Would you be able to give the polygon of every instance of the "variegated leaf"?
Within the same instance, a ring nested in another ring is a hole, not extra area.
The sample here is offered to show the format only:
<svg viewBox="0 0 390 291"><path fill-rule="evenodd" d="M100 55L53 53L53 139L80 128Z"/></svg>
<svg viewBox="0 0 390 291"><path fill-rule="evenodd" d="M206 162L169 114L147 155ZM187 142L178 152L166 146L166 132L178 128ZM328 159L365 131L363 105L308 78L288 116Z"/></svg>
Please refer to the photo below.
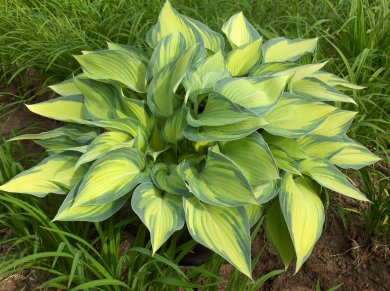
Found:
<svg viewBox="0 0 390 291"><path fill-rule="evenodd" d="M347 102L355 104L357 103L350 97L342 93L325 83L315 78L307 77L302 79L291 84L291 90L292 92L301 96L307 97L314 100L325 101L332 101Z"/></svg>
<svg viewBox="0 0 390 291"><path fill-rule="evenodd" d="M182 203L182 199L178 196L163 192L156 188L150 181L146 183L143 183L136 188L133 194L131 202L132 208L149 230L150 232L153 252L154 254L175 231L179 230L183 227L185 219Z"/></svg>
<svg viewBox="0 0 390 291"><path fill-rule="evenodd" d="M109 152L101 158L94 162L86 174L81 184L74 202L73 207L81 206L105 204L116 200L130 192L133 188L146 179L147 171L147 161L144 154L137 149L129 148L121 148Z"/></svg>
<svg viewBox="0 0 390 291"><path fill-rule="evenodd" d="M259 186L264 183L263 180L274 180L279 178L278 168L277 167L270 150L262 137L259 133L255 132L243 139L219 143L220 152L234 162L240 169L253 187Z"/></svg>
<svg viewBox="0 0 390 291"><path fill-rule="evenodd" d="M207 159L202 167L192 162L185 163L182 167L182 174L188 185L190 192L192 193L199 199L206 203L221 206L236 206L248 204L257 204L256 200L249 182L239 168L227 158L225 156L210 149L208 153Z"/></svg>
<svg viewBox="0 0 390 291"><path fill-rule="evenodd" d="M222 80L216 84L215 90L236 104L245 108L256 114L257 116L261 117L271 108L277 103L285 87L287 81L287 77L283 76L278 77L242 78L226 79Z"/></svg>
<svg viewBox="0 0 390 291"><path fill-rule="evenodd" d="M222 30L228 39L233 49L237 48L252 42L260 38L259 34L253 26L251 25L242 12L240 12L230 17L228 21L223 24Z"/></svg>
<svg viewBox="0 0 390 291"><path fill-rule="evenodd" d="M323 204L318 194L318 190L314 188L312 184L307 179L300 177L293 179L293 174L286 174L282 181L281 190L279 197L280 206L290 234L294 247L297 258L296 266L295 270L298 271L310 255L314 246L321 234L324 222L324 209Z"/></svg>
<svg viewBox="0 0 390 291"><path fill-rule="evenodd" d="M317 158L312 158L310 159L303 160L300 164L303 173L309 176L321 185L325 187L348 197L363 201L370 201L362 194L361 194L357 188L351 184L343 173L328 161Z"/></svg>
<svg viewBox="0 0 390 291"><path fill-rule="evenodd" d="M244 207L221 207L207 204L200 201L194 196L183 198L183 204L187 227L194 240L207 247L215 252L224 258L251 279L250 235L249 230L249 224L246 212Z"/></svg>
<svg viewBox="0 0 390 291"><path fill-rule="evenodd" d="M295 255L294 246L291 239L288 228L284 219L283 214L280 208L279 198L271 201L269 206L265 212L265 218L266 226L265 228L267 236L271 244L278 254L286 268L290 265Z"/></svg>
<svg viewBox="0 0 390 291"><path fill-rule="evenodd" d="M308 39L289 39L282 37L271 39L264 43L262 52L263 56L263 63L272 62L276 62L295 61L305 53L312 53L316 47L318 38Z"/></svg>
<svg viewBox="0 0 390 291"><path fill-rule="evenodd" d="M226 62L227 64L227 69L231 72L232 76L242 76L248 73L259 61L261 57L262 37L252 42L237 48L233 50L228 54Z"/></svg>
<svg viewBox="0 0 390 291"><path fill-rule="evenodd" d="M71 95L57 98L47 101L35 104L26 105L30 111L42 116L56 120L68 122L78 122L86 119L84 112L84 99L83 95Z"/></svg>
<svg viewBox="0 0 390 291"><path fill-rule="evenodd" d="M55 154L48 157L38 164L30 169L26 170L22 172L6 183L0 186L0 190L3 191L15 193L24 193L42 197L50 193L64 194L63 188L58 185L61 185L69 189L83 178L87 170L86 166L75 169L75 165L79 156L74 154Z"/></svg>
<svg viewBox="0 0 390 291"><path fill-rule="evenodd" d="M125 204L129 197L128 195L122 197L114 201L104 204L97 205L79 206L74 206L75 199L80 185L79 183L68 193L59 210L53 221L80 221L97 222L102 221L108 218L118 211L121 207Z"/></svg>
<svg viewBox="0 0 390 291"><path fill-rule="evenodd" d="M336 108L321 102L306 100L294 95L284 94L283 97L275 107L268 111L264 118L270 124L264 125L265 130L274 135L278 135L290 138L294 138L302 136L308 133L318 126L332 112L337 109Z"/></svg>
<svg viewBox="0 0 390 291"><path fill-rule="evenodd" d="M137 92L146 92L146 72L147 68L143 59L132 53L118 50L104 50L81 55L75 57L82 67L86 77L96 80L109 80L116 81Z"/></svg>
<svg viewBox="0 0 390 291"><path fill-rule="evenodd" d="M154 165L151 172L151 177L155 185L162 190L166 192L179 195L183 195L185 196L190 194L187 188L183 178L180 172L180 165L172 164L159 163Z"/></svg>

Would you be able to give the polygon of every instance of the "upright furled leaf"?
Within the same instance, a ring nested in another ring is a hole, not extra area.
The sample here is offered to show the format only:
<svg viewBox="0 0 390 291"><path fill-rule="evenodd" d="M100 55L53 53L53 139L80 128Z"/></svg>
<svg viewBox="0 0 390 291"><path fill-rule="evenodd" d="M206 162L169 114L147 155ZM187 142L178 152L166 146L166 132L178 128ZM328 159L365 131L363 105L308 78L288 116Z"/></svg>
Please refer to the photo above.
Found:
<svg viewBox="0 0 390 291"><path fill-rule="evenodd" d="M149 230L150 231L153 254L162 246L175 231L179 230L183 227L185 218L182 203L182 199L178 196L163 192L155 187L152 182L146 182L138 186L133 193L131 203L132 208Z"/></svg>
<svg viewBox="0 0 390 291"><path fill-rule="evenodd" d="M267 236L270 242L273 247L277 252L283 263L286 269L292 261L295 255L294 246L291 239L288 228L284 219L283 214L280 207L279 199L274 199L266 209L265 214L265 218L266 226L265 228Z"/></svg>
<svg viewBox="0 0 390 291"><path fill-rule="evenodd" d="M332 190L348 197L363 201L370 201L362 194L351 184L343 173L328 161L317 158L311 158L309 159L303 160L300 164L303 173L309 176L321 185Z"/></svg>
<svg viewBox="0 0 390 291"><path fill-rule="evenodd" d="M149 63L147 72L148 80L152 79L160 71L166 66L172 63L180 57L187 49L187 44L185 39L181 33L172 33L161 40L158 44L154 50Z"/></svg>
<svg viewBox="0 0 390 291"><path fill-rule="evenodd" d="M194 102L198 103L198 95L208 93L212 91L216 82L225 78L231 77L230 72L226 70L226 66L225 62L224 57L221 51L218 52L201 62L194 68L188 72L182 82L182 84L186 90L186 95L185 102L189 99Z"/></svg>
<svg viewBox="0 0 390 291"><path fill-rule="evenodd" d="M78 191L77 196L73 205L75 207L81 206L105 204L116 200L130 192L134 187L145 180L147 173L146 165L147 161L144 154L137 149L129 148L121 148L109 152L98 160L90 167L83 180Z"/></svg>
<svg viewBox="0 0 390 291"><path fill-rule="evenodd" d="M321 234L324 222L324 207L316 189L311 184L307 179L300 177L293 179L293 174L286 174L282 181L281 189L279 196L280 207L287 225L294 247L297 258L296 267L296 273L300 268L310 255L314 246Z"/></svg>
<svg viewBox="0 0 390 291"><path fill-rule="evenodd" d="M188 113L187 107L183 106L176 109L176 110L172 115L168 117L163 126L161 134L165 141L169 143L175 143L184 138L184 128L187 123L186 121L187 115L187 111Z"/></svg>
<svg viewBox="0 0 390 291"><path fill-rule="evenodd" d="M181 165L172 164L158 163L153 166L151 173L151 177L155 185L162 190L169 193L185 196L190 194L187 188L183 178L180 172Z"/></svg>
<svg viewBox="0 0 390 291"><path fill-rule="evenodd" d="M325 101L335 101L346 102L356 104L356 102L350 97L340 92L332 87L321 81L315 78L307 77L302 79L291 84L291 90L292 92L301 96L307 97L314 100Z"/></svg>
<svg viewBox="0 0 390 291"><path fill-rule="evenodd" d="M117 50L104 50L81 55L75 57L82 67L85 76L95 80L107 80L116 81L129 88L137 92L146 92L146 72L147 70L146 63L136 55L128 52Z"/></svg>
<svg viewBox="0 0 390 291"><path fill-rule="evenodd" d="M175 92L190 66L205 58L205 49L200 45L198 44L191 47L178 59L170 65L163 68L153 79L149 87L147 98L148 106L153 113L157 115L166 117L172 114L175 108L175 102L177 102Z"/></svg>
<svg viewBox="0 0 390 291"><path fill-rule="evenodd" d="M224 48L224 40L220 34L212 30L202 23L179 13L173 8L169 1L166 1L161 11L156 25L151 28L148 33L146 39L148 43L151 47L155 47L163 38L173 33L181 33L189 46L195 45L196 43L201 42L205 47L205 48L215 52Z"/></svg>
<svg viewBox="0 0 390 291"><path fill-rule="evenodd" d="M261 57L262 37L252 42L237 48L233 50L228 54L226 62L227 62L227 69L231 72L232 76L242 76L248 73L259 61Z"/></svg>
<svg viewBox="0 0 390 291"><path fill-rule="evenodd" d="M223 155L214 151L209 148L207 159L203 166L195 164L192 162L185 163L182 168L182 174L188 185L190 192L194 194L199 199L206 203L221 206L236 206L248 204L258 204L254 196L252 189L248 180L236 165Z"/></svg>
<svg viewBox="0 0 390 291"><path fill-rule="evenodd" d="M231 45L233 49L237 48L252 42L260 38L259 34L253 26L251 25L242 12L240 12L230 17L228 21L223 24L222 29L223 33L225 34Z"/></svg>
<svg viewBox="0 0 390 291"><path fill-rule="evenodd" d="M193 196L183 198L183 204L187 227L191 235L196 241L212 250L224 258L251 279L250 237L249 226L247 215L243 207L220 207L204 203Z"/></svg>
<svg viewBox="0 0 390 291"><path fill-rule="evenodd" d="M225 45L224 40L222 35L212 30L204 24L198 21L183 15L184 19L191 25L192 29L197 32L200 36L206 49L207 49L215 53L221 50L223 50Z"/></svg>
<svg viewBox="0 0 390 291"><path fill-rule="evenodd" d="M265 130L274 135L278 135L290 138L294 138L302 136L308 133L315 128L332 112L337 109L336 108L321 102L306 100L294 95L284 93L283 97L275 107L268 111L264 118L269 123L264 126Z"/></svg>
<svg viewBox="0 0 390 291"><path fill-rule="evenodd" d="M67 195L53 221L80 221L97 222L102 221L108 218L118 211L121 207L125 204L129 197L128 195L122 197L109 203L97 205L79 206L74 206L74 202L80 185L78 182Z"/></svg>
<svg viewBox="0 0 390 291"><path fill-rule="evenodd" d="M30 111L42 116L56 120L68 122L78 122L86 119L84 112L84 99L83 95L71 95L57 98L47 101L35 104L26 105Z"/></svg>
<svg viewBox="0 0 390 291"><path fill-rule="evenodd" d="M285 87L287 81L287 77L283 76L273 77L244 78L224 79L218 82L215 89L216 91L227 98L231 101L249 110L261 118L264 114L277 103Z"/></svg>
<svg viewBox="0 0 390 291"><path fill-rule="evenodd" d="M264 181L278 179L279 177L278 169L272 155L270 150L260 134L256 132L244 138L239 140L224 142L219 142L220 152L233 161L241 170L252 186L255 187L264 183Z"/></svg>
<svg viewBox="0 0 390 291"><path fill-rule="evenodd" d="M276 62L295 61L305 53L312 53L316 47L318 38L308 39L289 39L282 37L271 39L265 42L262 49L263 59L263 63L272 62Z"/></svg>
<svg viewBox="0 0 390 291"><path fill-rule="evenodd" d="M15 193L24 193L42 197L50 193L64 194L63 188L58 185L71 189L70 188L82 179L88 169L82 166L75 170L75 165L79 156L74 154L54 154L45 159L37 165L29 169L22 172L6 183L0 186L0 190L3 191Z"/></svg>

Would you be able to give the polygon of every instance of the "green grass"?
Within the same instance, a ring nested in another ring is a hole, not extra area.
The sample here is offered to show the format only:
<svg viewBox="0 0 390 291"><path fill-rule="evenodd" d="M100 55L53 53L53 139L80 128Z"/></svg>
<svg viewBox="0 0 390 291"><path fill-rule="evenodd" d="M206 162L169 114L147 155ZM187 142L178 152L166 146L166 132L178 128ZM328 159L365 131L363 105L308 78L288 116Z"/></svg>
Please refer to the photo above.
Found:
<svg viewBox="0 0 390 291"><path fill-rule="evenodd" d="M372 202L360 215L370 235L390 238L389 221L390 206L389 189L390 136L388 132L390 127L390 0L375 0L279 1L271 0L255 1L251 0L231 1L224 0L206 1L171 0L180 12L206 23L213 29L219 31L223 23L233 14L242 10L251 23L267 38L283 35L290 37L320 37L319 47L314 56L307 56L302 60L307 62L329 60L327 70L368 88L353 94L359 106L349 105L343 109L360 111L348 134L384 158L380 165L362 170L355 175L362 185L362 189ZM42 287L67 288L93 288L101 286L121 291L123 282L135 290L146 287L173 290L178 286L196 289L199 278L204 278L209 290L215 290L221 279L218 274L224 260L214 256L211 262L201 267L189 268L183 276L183 269L178 267L179 259L193 248L193 242L183 246L176 246L176 235L155 258L151 258L146 229L140 226L131 249L120 255L119 250L123 233L135 223L133 216L125 217L119 224L112 220L97 224L85 223L51 223L52 209L47 204L60 203L53 196L44 199L0 193L0 227L10 229L13 235L2 237L0 244L9 247L10 251L0 261L0 277L11 272L34 267L37 271L38 276L46 276ZM47 92L46 84L63 80L78 71L78 65L72 55L79 54L83 50L92 50L104 48L107 41L146 47L143 39L150 26L154 24L164 1L114 0L2 0L0 6L0 118L18 108L23 102L29 102ZM3 143L0 147L0 183L6 182L39 156L23 151L22 145ZM240 290L248 284L248 290L259 287L267 278L281 271L276 270L252 283L248 281L243 281L236 270L228 282L224 282L230 290Z"/></svg>

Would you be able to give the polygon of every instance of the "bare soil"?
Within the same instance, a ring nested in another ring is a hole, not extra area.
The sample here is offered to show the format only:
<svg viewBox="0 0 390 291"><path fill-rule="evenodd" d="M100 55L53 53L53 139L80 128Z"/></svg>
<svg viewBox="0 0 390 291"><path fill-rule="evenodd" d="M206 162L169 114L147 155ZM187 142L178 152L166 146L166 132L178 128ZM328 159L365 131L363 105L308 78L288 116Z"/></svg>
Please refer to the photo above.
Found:
<svg viewBox="0 0 390 291"><path fill-rule="evenodd" d="M321 286L321 290L326 290L339 284L343 284L339 290L374 290L372 291L390 290L388 284L390 280L390 253L389 242L381 242L367 236L366 231L360 222L356 221L350 225L349 229L345 229L340 221L331 216L327 221L324 232L314 249L312 254L298 273L294 275L295 266L290 266L288 271L266 282L261 290L314 290L318 279ZM261 259L254 272L254 277L259 277L264 274L275 269L284 268L278 257L272 249L268 248ZM253 246L252 252L257 253L264 241L258 237Z"/></svg>

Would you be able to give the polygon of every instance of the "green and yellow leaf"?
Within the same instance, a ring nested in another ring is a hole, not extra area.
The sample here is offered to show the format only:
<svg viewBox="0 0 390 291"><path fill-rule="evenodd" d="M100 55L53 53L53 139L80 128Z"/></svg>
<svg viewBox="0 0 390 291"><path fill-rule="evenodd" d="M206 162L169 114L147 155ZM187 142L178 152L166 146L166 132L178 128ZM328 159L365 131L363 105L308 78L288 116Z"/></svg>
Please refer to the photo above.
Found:
<svg viewBox="0 0 390 291"><path fill-rule="evenodd" d="M250 236L249 229L249 224L246 212L243 207L221 207L207 204L202 202L193 196L183 198L183 204L187 227L194 240L212 250L224 258L234 266L242 273L251 278Z"/></svg>
<svg viewBox="0 0 390 291"><path fill-rule="evenodd" d="M316 78L324 82L329 85L338 89L339 90L347 90L345 89L360 90L365 88L365 87L354 84L347 81L333 74L327 72L321 71L320 71L313 74L312 77Z"/></svg>
<svg viewBox="0 0 390 291"><path fill-rule="evenodd" d="M227 78L231 77L230 72L226 70L226 66L225 62L224 57L221 51L218 52L201 62L194 68L188 71L182 83L186 90L186 95L185 102L190 99L194 102L198 103L198 96L202 94L208 93L212 91L217 81Z"/></svg>
<svg viewBox="0 0 390 291"><path fill-rule="evenodd" d="M294 246L290 236L288 228L284 219L283 214L280 207L279 199L274 199L266 209L265 214L265 218L266 226L265 228L267 236L271 244L278 254L282 261L287 270L295 255Z"/></svg>
<svg viewBox="0 0 390 291"><path fill-rule="evenodd" d="M172 63L176 60L187 50L187 46L186 41L184 37L181 33L177 32L169 35L164 38L159 42L154 50L149 63L148 68L147 75L149 80L158 74L163 68Z"/></svg>
<svg viewBox="0 0 390 291"><path fill-rule="evenodd" d="M207 159L202 167L192 162L188 162L183 165L181 170L182 174L188 185L189 191L195 195L199 199L206 203L221 206L236 206L250 204L258 204L254 196L250 183L238 167L222 154L212 151L214 150L209 149Z"/></svg>
<svg viewBox="0 0 390 291"><path fill-rule="evenodd" d="M185 183L183 178L180 172L180 165L172 164L160 163L154 165L151 172L151 177L155 185L162 190L168 193L176 194L185 196L190 194Z"/></svg>
<svg viewBox="0 0 390 291"><path fill-rule="evenodd" d="M2 191L14 193L24 193L42 197L50 193L62 194L64 193L63 189L58 185L60 184L69 189L83 178L87 170L85 167L74 168L79 157L78 155L68 154L53 154L35 166L22 172L6 183L0 186L0 190Z"/></svg>
<svg viewBox="0 0 390 291"><path fill-rule="evenodd" d="M80 184L79 183L68 193L59 210L53 221L80 221L97 222L102 221L110 217L115 213L125 204L129 197L128 195L122 197L114 201L105 204L97 205L79 206L75 206L74 203Z"/></svg>
<svg viewBox="0 0 390 291"><path fill-rule="evenodd" d="M361 194L357 188L351 184L343 173L328 161L317 158L310 158L312 159L307 159L301 162L300 165L303 173L309 176L321 185L329 189L339 193L348 197L363 201L370 201L362 194Z"/></svg>
<svg viewBox="0 0 390 291"><path fill-rule="evenodd" d="M262 38L260 38L252 42L237 48L231 51L228 55L226 61L228 71L230 71L233 76L242 76L248 73L256 64L260 60L261 56Z"/></svg>
<svg viewBox="0 0 390 291"><path fill-rule="evenodd" d="M285 87L288 78L284 76L279 77L253 78L244 78L224 79L217 83L215 90L222 95L234 103L246 108L260 117L262 116L277 103Z"/></svg>
<svg viewBox="0 0 390 291"><path fill-rule="evenodd" d="M121 98L120 89L116 86L109 84L90 79L75 79L75 83L77 87L84 96L84 113L87 118L93 120L109 119L113 119L117 117L117 113L115 112L121 111Z"/></svg>
<svg viewBox="0 0 390 291"><path fill-rule="evenodd" d="M264 43L262 52L263 56L263 63L272 62L278 62L295 61L300 58L303 54L312 53L316 47L318 38L308 39L289 39L282 37L271 39Z"/></svg>
<svg viewBox="0 0 390 291"><path fill-rule="evenodd" d="M132 139L131 135L123 132L115 131L110 131L101 134L93 140L91 144L88 145L86 151L80 158L77 163L77 166L93 161L99 158L111 150L116 146L120 144L131 140Z"/></svg>
<svg viewBox="0 0 390 291"><path fill-rule="evenodd" d="M249 225L251 227L253 227L260 219L262 215L263 211L263 206L261 205L256 205L250 204L252 205L245 205L244 207L247 214Z"/></svg>
<svg viewBox="0 0 390 291"><path fill-rule="evenodd" d="M268 123L264 127L265 130L274 135L278 135L290 138L294 138L302 136L308 133L318 126L328 115L336 109L335 107L319 102L302 99L297 96L285 93L277 105L267 112L264 118Z"/></svg>
<svg viewBox="0 0 390 291"><path fill-rule="evenodd" d="M81 184L76 198L74 202L74 206L79 206L96 205L108 203L118 199L127 194L136 186L145 180L147 173L146 165L147 161L144 154L138 150L133 148L121 148L109 152L105 155L93 163L86 174Z"/></svg>
<svg viewBox="0 0 390 291"><path fill-rule="evenodd" d="M224 142L220 142L219 145L220 152L231 160L237 165L253 187L263 184L263 180L274 180L279 178L279 175L277 166L269 148L260 134L255 132L250 135L239 140Z"/></svg>
<svg viewBox="0 0 390 291"><path fill-rule="evenodd" d="M280 179L276 180L262 181L262 183L253 188L254 193L255 197L259 204L263 204L269 201L275 197L278 193L280 185Z"/></svg>
<svg viewBox="0 0 390 291"><path fill-rule="evenodd" d="M71 95L57 98L47 101L35 104L26 105L30 111L42 116L56 120L68 122L78 122L86 119L84 112L84 99L83 95Z"/></svg>
<svg viewBox="0 0 390 291"><path fill-rule="evenodd" d="M166 117L172 114L176 106L175 106L177 102L175 92L190 66L204 59L205 55L205 49L200 45L198 44L191 47L178 59L170 65L164 67L153 79L149 87L147 98L148 106L153 113L157 115Z"/></svg>
<svg viewBox="0 0 390 291"><path fill-rule="evenodd" d="M296 273L300 268L310 255L314 246L321 234L324 222L324 208L321 200L318 194L318 189L314 188L310 181L304 178L300 177L293 179L293 174L286 174L282 181L281 189L279 196L280 207L292 240L297 258L296 267Z"/></svg>
<svg viewBox="0 0 390 291"><path fill-rule="evenodd" d="M290 82L293 83L311 75L321 69L326 63L326 62L315 64L299 65L289 62L283 63L277 62L272 63L265 63L261 64L256 67L251 71L250 76L261 76L265 77L274 76L287 76L290 78Z"/></svg>
<svg viewBox="0 0 390 291"><path fill-rule="evenodd" d="M66 96L77 95L81 94L80 90L77 87L75 83L73 77L72 79L68 79L62 82L49 86L50 90L51 89L58 94L62 96Z"/></svg>
<svg viewBox="0 0 390 291"><path fill-rule="evenodd" d="M332 87L321 81L315 78L307 77L302 79L291 84L291 91L296 94L315 100L322 101L333 101L346 102L356 104L356 102L350 97L340 92Z"/></svg>
<svg viewBox="0 0 390 291"><path fill-rule="evenodd" d="M261 38L259 34L253 26L251 25L242 12L240 12L230 17L228 21L223 24L222 29L223 33L225 34L231 45L233 49L240 47L249 43L253 42L258 39Z"/></svg>
<svg viewBox="0 0 390 291"><path fill-rule="evenodd" d="M119 50L104 50L81 55L75 57L82 67L85 76L95 80L107 80L116 81L137 92L146 92L146 73L147 69L145 61L137 56L136 54Z"/></svg>
<svg viewBox="0 0 390 291"><path fill-rule="evenodd" d="M210 126L194 127L187 125L184 129L184 136L188 139L192 141L223 141L234 140L242 138L249 135L253 132L260 128L264 127L267 123L263 118L255 117L247 117L246 119L232 124L223 125L219 126Z"/></svg>
<svg viewBox="0 0 390 291"><path fill-rule="evenodd" d="M131 204L132 208L149 230L150 231L153 254L163 245L174 232L181 229L184 225L185 217L182 203L182 199L178 196L163 192L157 188L149 181L138 186L135 190L132 197Z"/></svg>
<svg viewBox="0 0 390 291"><path fill-rule="evenodd" d="M344 137L353 120L357 113L357 112L348 111L344 110L337 109L332 112L315 128L308 134L315 135L333 137Z"/></svg>
<svg viewBox="0 0 390 291"><path fill-rule="evenodd" d="M184 138L184 128L187 123L186 121L188 109L184 106L177 108L176 110L172 115L167 118L162 128L161 134L165 141L169 143L173 144L180 140Z"/></svg>

